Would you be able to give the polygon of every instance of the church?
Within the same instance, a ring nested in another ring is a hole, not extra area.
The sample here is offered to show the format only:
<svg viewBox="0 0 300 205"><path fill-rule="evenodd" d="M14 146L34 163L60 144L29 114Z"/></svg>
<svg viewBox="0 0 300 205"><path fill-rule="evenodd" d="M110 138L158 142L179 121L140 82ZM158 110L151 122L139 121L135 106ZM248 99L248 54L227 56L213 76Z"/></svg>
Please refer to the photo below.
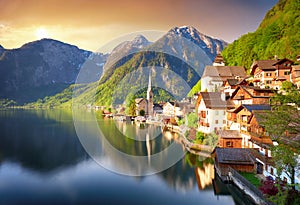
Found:
<svg viewBox="0 0 300 205"><path fill-rule="evenodd" d="M153 116L153 95L152 88L151 75L151 71L149 74L148 88L147 91L147 97L146 99L142 98L139 98L135 99L136 107L136 115L140 115L140 111L143 110L145 111L145 115L148 116Z"/></svg>

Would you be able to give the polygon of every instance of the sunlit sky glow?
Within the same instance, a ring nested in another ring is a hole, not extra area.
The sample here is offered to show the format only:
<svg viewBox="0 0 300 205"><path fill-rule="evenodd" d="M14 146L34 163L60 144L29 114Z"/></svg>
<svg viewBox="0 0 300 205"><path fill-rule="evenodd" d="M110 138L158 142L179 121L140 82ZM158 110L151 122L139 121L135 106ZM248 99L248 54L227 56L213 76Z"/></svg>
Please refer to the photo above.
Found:
<svg viewBox="0 0 300 205"><path fill-rule="evenodd" d="M6 48L14 48L19 47L25 43L46 37L55 39L72 44L74 44L81 48L94 51L100 47L118 36L133 32L147 30L157 30L166 32L170 29L175 26L189 25L193 26L201 32L205 34L231 42L246 33L254 31L259 25L265 14L270 8L276 4L277 0L164 0L111 0L107 1L87 0L66 0L62 1L58 0L0 0L0 45Z"/></svg>

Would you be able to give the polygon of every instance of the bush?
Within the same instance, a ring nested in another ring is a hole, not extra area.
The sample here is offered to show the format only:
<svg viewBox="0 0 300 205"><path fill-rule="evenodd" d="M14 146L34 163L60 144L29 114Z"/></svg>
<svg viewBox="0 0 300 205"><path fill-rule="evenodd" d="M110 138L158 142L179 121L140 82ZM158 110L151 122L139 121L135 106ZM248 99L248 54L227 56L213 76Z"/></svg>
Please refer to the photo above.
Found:
<svg viewBox="0 0 300 205"><path fill-rule="evenodd" d="M145 116L145 110L140 110L139 113L140 116Z"/></svg>
<svg viewBox="0 0 300 205"><path fill-rule="evenodd" d="M196 140L195 138L194 143L201 144L202 144L204 139L205 139L205 134L201 132L197 132L196 135Z"/></svg>

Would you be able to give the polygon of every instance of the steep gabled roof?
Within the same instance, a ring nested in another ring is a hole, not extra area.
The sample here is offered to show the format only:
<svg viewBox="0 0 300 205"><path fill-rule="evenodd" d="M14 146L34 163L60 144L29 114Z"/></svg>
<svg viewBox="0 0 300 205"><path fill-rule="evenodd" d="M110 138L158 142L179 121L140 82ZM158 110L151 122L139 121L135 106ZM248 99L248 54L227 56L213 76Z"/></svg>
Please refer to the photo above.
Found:
<svg viewBox="0 0 300 205"><path fill-rule="evenodd" d="M252 68L254 66L259 67L261 69L267 69L274 68L274 64L275 64L279 61L277 60L256 60L258 61L254 61L251 67Z"/></svg>
<svg viewBox="0 0 300 205"><path fill-rule="evenodd" d="M275 68L274 64L278 62L278 60L257 60L256 62L255 60L251 66L251 75L253 75L257 67L258 68L262 70L275 70Z"/></svg>
<svg viewBox="0 0 300 205"><path fill-rule="evenodd" d="M235 130L219 130L218 132L218 136L221 138L231 138L231 139L233 138L238 139L242 138L239 131Z"/></svg>
<svg viewBox="0 0 300 205"><path fill-rule="evenodd" d="M202 100L203 100L206 107L206 108L213 109L225 109L234 107L234 105L230 100L226 100L226 96L222 96L222 95L226 95L220 92L201 92L200 95L202 96Z"/></svg>
<svg viewBox="0 0 300 205"><path fill-rule="evenodd" d="M245 91L253 98L270 98L270 96L266 96L256 95L255 96L254 91L262 93L262 92L267 93L273 93L273 90L271 89L257 87L251 86L250 86L241 85L236 88L236 89L232 94L231 98L235 98L234 97L237 93L239 89L243 89Z"/></svg>
<svg viewBox="0 0 300 205"><path fill-rule="evenodd" d="M216 148L215 153L216 151L216 155L218 162L218 163L229 164L237 164L250 165L254 165L255 161L255 158L252 156L250 148Z"/></svg>
<svg viewBox="0 0 300 205"><path fill-rule="evenodd" d="M247 76L246 72L244 67L240 66L206 66L202 76L202 78L205 77L235 77L237 76L242 77L242 78Z"/></svg>
<svg viewBox="0 0 300 205"><path fill-rule="evenodd" d="M271 110L271 106L270 105L262 104L246 104L242 105L242 106L251 112L255 110L255 111L260 110Z"/></svg>
<svg viewBox="0 0 300 205"><path fill-rule="evenodd" d="M250 112L256 111L267 110L271 110L271 106L270 105L260 104L242 104L232 111L232 112L237 113L241 111L241 110L245 108Z"/></svg>
<svg viewBox="0 0 300 205"><path fill-rule="evenodd" d="M282 58L284 59L279 60L275 63L272 65L276 66L274 65L279 65L285 62L288 62L292 64L295 63L293 61L286 58Z"/></svg>
<svg viewBox="0 0 300 205"><path fill-rule="evenodd" d="M237 79L227 79L228 84L231 86L238 85L236 84L240 81Z"/></svg>

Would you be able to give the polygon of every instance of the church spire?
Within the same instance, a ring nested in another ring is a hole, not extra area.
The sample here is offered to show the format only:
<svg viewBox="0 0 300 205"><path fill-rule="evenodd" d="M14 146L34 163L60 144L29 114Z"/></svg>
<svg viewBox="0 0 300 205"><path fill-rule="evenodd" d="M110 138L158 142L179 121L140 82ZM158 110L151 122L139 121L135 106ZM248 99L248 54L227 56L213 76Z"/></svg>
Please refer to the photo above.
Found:
<svg viewBox="0 0 300 205"><path fill-rule="evenodd" d="M147 108L148 106L147 110L148 112L146 113L150 116L154 115L153 114L153 96L152 89L151 74L151 69L149 72L149 73L148 89L147 90Z"/></svg>
<svg viewBox="0 0 300 205"><path fill-rule="evenodd" d="M148 88L147 91L147 100L149 101L151 97L151 101L152 99L152 88L151 75L151 71L150 69L149 74Z"/></svg>

